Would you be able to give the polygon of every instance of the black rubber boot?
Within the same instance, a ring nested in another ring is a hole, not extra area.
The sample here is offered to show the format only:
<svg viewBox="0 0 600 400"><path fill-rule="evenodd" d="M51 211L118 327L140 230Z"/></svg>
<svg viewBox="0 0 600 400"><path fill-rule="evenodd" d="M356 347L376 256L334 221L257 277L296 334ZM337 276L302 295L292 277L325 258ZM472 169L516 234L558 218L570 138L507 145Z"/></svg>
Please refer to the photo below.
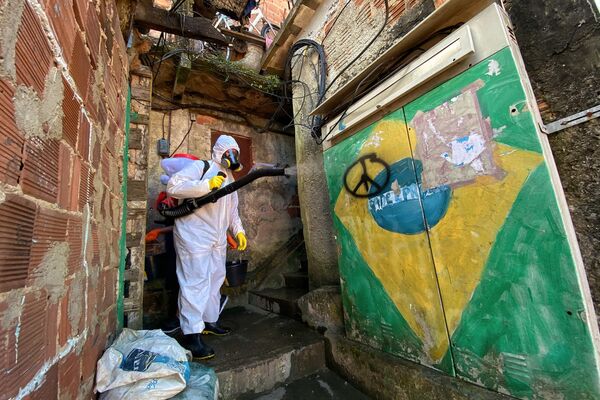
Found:
<svg viewBox="0 0 600 400"><path fill-rule="evenodd" d="M162 329L164 333L172 337L174 337L180 335L181 333L180 323L178 318L171 318L164 323Z"/></svg>
<svg viewBox="0 0 600 400"><path fill-rule="evenodd" d="M190 334L189 335L185 335L181 343L184 348L191 351L194 359L205 360L211 359L216 355L213 349L204 343L200 334Z"/></svg>
<svg viewBox="0 0 600 400"><path fill-rule="evenodd" d="M218 336L223 336L227 335L231 333L231 329L226 327L222 327L220 326L216 323L209 323L205 322L205 327L203 332L202 333L206 335L210 334Z"/></svg>

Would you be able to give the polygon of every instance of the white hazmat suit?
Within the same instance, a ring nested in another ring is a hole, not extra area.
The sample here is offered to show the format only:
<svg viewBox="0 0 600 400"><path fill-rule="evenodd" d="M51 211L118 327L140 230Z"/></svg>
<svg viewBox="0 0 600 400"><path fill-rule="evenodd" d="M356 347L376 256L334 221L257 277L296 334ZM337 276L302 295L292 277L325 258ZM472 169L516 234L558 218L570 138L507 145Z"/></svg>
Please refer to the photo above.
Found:
<svg viewBox="0 0 600 400"><path fill-rule="evenodd" d="M227 232L229 228L235 237L241 232L245 234L238 212L238 197L236 192L220 198L216 203L210 203L198 209L192 214L175 220L174 237L177 256L177 275L180 286L179 301L179 309L181 329L185 335L203 332L205 322L216 323L219 317L220 303L220 290L225 278L225 271L227 236ZM236 149L239 153L239 146L231 136L221 135L213 146L212 159L209 163L209 168L203 176L205 161L196 161L171 177L167 186L167 192L170 196L180 199L200 197L210 193L209 180L222 171L228 175L221 188L233 182L232 172L221 165L222 154L230 149Z"/></svg>

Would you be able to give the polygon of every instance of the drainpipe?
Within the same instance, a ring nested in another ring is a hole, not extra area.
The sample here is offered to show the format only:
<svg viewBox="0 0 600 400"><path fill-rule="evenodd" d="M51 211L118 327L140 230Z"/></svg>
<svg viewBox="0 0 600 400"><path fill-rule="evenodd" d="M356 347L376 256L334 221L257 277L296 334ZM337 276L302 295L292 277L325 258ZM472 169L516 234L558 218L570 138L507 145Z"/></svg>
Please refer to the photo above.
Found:
<svg viewBox="0 0 600 400"><path fill-rule="evenodd" d="M125 133L123 149L123 175L122 190L123 206L121 226L121 236L119 244L120 250L120 260L118 278L117 305L117 331L119 332L123 329L124 321L124 281L125 267L127 255L126 240L127 198L128 164L129 161L128 148L130 121L131 88L128 84L128 89L125 116Z"/></svg>

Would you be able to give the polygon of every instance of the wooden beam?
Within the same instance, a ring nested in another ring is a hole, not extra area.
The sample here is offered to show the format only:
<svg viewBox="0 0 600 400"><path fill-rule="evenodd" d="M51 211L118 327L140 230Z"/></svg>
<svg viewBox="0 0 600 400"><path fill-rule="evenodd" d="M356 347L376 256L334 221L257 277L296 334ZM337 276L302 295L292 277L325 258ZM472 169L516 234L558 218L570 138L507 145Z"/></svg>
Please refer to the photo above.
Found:
<svg viewBox="0 0 600 400"><path fill-rule="evenodd" d="M273 43L264 56L262 62L262 69L270 73L281 75L284 70L287 57L287 53L292 44L296 41L297 37L302 30L307 25L314 15L317 8L322 4L324 0L298 0L288 15L282 27L275 38Z"/></svg>
<svg viewBox="0 0 600 400"><path fill-rule="evenodd" d="M228 29L224 28L219 31L226 36L228 36L242 40L246 42L264 46L265 44L265 40L263 37L253 34L249 32L241 32L235 31Z"/></svg>
<svg viewBox="0 0 600 400"><path fill-rule="evenodd" d="M145 0L139 2L135 10L134 22L136 26L173 34L180 36L209 42L227 46L229 43L224 35L223 35L214 27L209 19L202 17L187 17L181 14L173 13L153 7L152 1Z"/></svg>

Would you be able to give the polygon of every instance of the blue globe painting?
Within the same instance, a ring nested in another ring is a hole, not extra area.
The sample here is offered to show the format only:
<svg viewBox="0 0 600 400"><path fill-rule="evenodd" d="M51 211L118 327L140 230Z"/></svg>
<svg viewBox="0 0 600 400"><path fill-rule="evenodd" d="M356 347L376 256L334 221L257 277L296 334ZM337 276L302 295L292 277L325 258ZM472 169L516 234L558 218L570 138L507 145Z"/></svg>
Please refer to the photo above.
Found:
<svg viewBox="0 0 600 400"><path fill-rule="evenodd" d="M447 211L451 198L451 189L447 185L422 191L421 184L422 165L420 161L406 158L391 165L389 169L389 180L387 171L381 171L374 180L383 190L378 191L375 185L371 185L370 190L371 195L368 202L369 211L379 226L389 231L404 234L418 234L426 231L426 227L421 206L421 200L423 204L423 209L425 218L430 228L438 224Z"/></svg>

